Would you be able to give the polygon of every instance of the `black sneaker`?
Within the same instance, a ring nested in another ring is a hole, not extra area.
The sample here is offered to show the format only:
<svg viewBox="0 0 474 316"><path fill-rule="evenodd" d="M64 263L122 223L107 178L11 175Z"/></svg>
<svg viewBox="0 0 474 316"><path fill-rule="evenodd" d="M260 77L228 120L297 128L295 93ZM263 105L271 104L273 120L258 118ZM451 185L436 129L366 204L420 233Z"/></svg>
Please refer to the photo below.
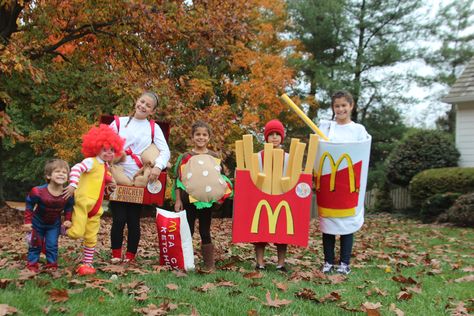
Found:
<svg viewBox="0 0 474 316"><path fill-rule="evenodd" d="M277 271L286 272L284 273L288 272L288 271L284 265L283 266L279 265L277 265L276 268Z"/></svg>

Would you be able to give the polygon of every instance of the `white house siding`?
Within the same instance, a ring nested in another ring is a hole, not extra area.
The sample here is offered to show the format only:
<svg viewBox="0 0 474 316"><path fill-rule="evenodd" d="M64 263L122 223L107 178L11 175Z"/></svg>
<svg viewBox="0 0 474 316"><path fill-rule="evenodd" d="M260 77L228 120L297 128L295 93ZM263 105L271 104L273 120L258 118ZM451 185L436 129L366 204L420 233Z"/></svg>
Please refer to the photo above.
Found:
<svg viewBox="0 0 474 316"><path fill-rule="evenodd" d="M474 102L465 103L457 104L456 119L456 146L460 152L461 156L459 162L459 166L464 167L474 167Z"/></svg>

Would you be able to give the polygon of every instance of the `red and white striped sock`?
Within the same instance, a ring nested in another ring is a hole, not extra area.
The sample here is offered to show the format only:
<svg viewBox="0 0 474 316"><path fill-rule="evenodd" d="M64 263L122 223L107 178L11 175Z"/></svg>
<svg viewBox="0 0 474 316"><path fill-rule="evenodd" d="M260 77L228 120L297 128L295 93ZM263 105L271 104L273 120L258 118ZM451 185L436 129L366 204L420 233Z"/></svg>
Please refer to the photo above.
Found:
<svg viewBox="0 0 474 316"><path fill-rule="evenodd" d="M82 261L84 264L88 264L91 265L93 261L95 251L95 247L88 247L84 246L84 256Z"/></svg>

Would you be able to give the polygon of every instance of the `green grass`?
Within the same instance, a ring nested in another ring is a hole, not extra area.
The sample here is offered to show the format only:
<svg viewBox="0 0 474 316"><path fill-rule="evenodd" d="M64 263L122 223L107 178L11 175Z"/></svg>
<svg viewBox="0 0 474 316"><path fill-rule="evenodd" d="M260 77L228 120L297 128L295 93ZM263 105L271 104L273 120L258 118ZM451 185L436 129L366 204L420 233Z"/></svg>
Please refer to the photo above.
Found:
<svg viewBox="0 0 474 316"><path fill-rule="evenodd" d="M245 277L246 273L254 271L253 249L250 245L230 244L230 220L213 219L213 235L217 250L218 267L237 259L237 263L225 271L218 269L214 274L202 274L192 271L182 278L169 271L156 272L155 228L151 218L143 219L142 253L137 269L119 274L117 280L111 281L112 272L99 271L94 277L79 277L73 273L80 248L79 243L61 239L61 257L59 273L53 275L41 273L30 279L21 280L26 248L16 225L0 225L3 243L0 261L0 304L6 304L17 309L20 315L42 315L48 310L48 315L126 315L141 314L133 310L145 308L151 304L158 306L164 302L176 304L177 308L168 312L172 315L184 314L189 315L194 310L201 315L246 315L250 310L260 315L348 315L348 309L358 310L352 314L364 315L360 305L366 302L383 304L379 310L382 315L396 315L390 308L391 303L408 315L447 315L462 301L472 313L474 293L473 282L455 282L454 280L474 274L463 269L474 267L474 233L473 229L445 227L421 224L412 220L384 215L369 215L363 229L356 235L351 275L341 284L307 273L319 270L323 260L320 233L316 231L317 224L312 222L310 244L307 249L294 247L289 248L288 260L290 271L287 275L274 270L275 259L275 246L268 246L266 256L268 270L264 272L262 278L252 279ZM100 236L100 253L96 259L96 267L108 270L108 231L111 219L105 219ZM341 296L340 300L322 302L299 298L294 295L304 288L311 289L319 299L336 290ZM403 290L417 285L396 282L392 278L397 276L410 277L418 283L421 293L406 290L413 295L407 300L398 300L396 295ZM289 304L276 308L265 306L267 290L273 298L292 300ZM63 302L53 302L49 293L52 289L69 290L69 298ZM218 283L225 280L236 285L228 287L217 286L205 292L198 290L207 283ZM145 300L138 300L140 287L130 288L137 280L147 287ZM99 288L90 288L97 283L112 293L113 297ZM287 291L281 291L275 283L287 284ZM167 289L168 284L177 284L178 290ZM375 293L377 288L386 295ZM200 248L195 240L195 248Z"/></svg>

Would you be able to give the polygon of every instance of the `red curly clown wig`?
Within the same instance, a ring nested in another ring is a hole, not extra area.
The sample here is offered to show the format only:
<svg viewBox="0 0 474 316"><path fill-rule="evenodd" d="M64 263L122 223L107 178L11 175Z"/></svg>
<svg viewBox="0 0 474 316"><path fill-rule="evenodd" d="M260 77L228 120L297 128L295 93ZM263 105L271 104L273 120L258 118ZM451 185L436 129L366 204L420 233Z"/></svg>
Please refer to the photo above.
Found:
<svg viewBox="0 0 474 316"><path fill-rule="evenodd" d="M104 124L100 124L99 127L92 127L87 133L82 136L83 143L82 144L82 152L86 158L89 157L94 157L98 155L103 148L113 148L115 152L115 157L121 157L125 140L115 133L108 125Z"/></svg>

